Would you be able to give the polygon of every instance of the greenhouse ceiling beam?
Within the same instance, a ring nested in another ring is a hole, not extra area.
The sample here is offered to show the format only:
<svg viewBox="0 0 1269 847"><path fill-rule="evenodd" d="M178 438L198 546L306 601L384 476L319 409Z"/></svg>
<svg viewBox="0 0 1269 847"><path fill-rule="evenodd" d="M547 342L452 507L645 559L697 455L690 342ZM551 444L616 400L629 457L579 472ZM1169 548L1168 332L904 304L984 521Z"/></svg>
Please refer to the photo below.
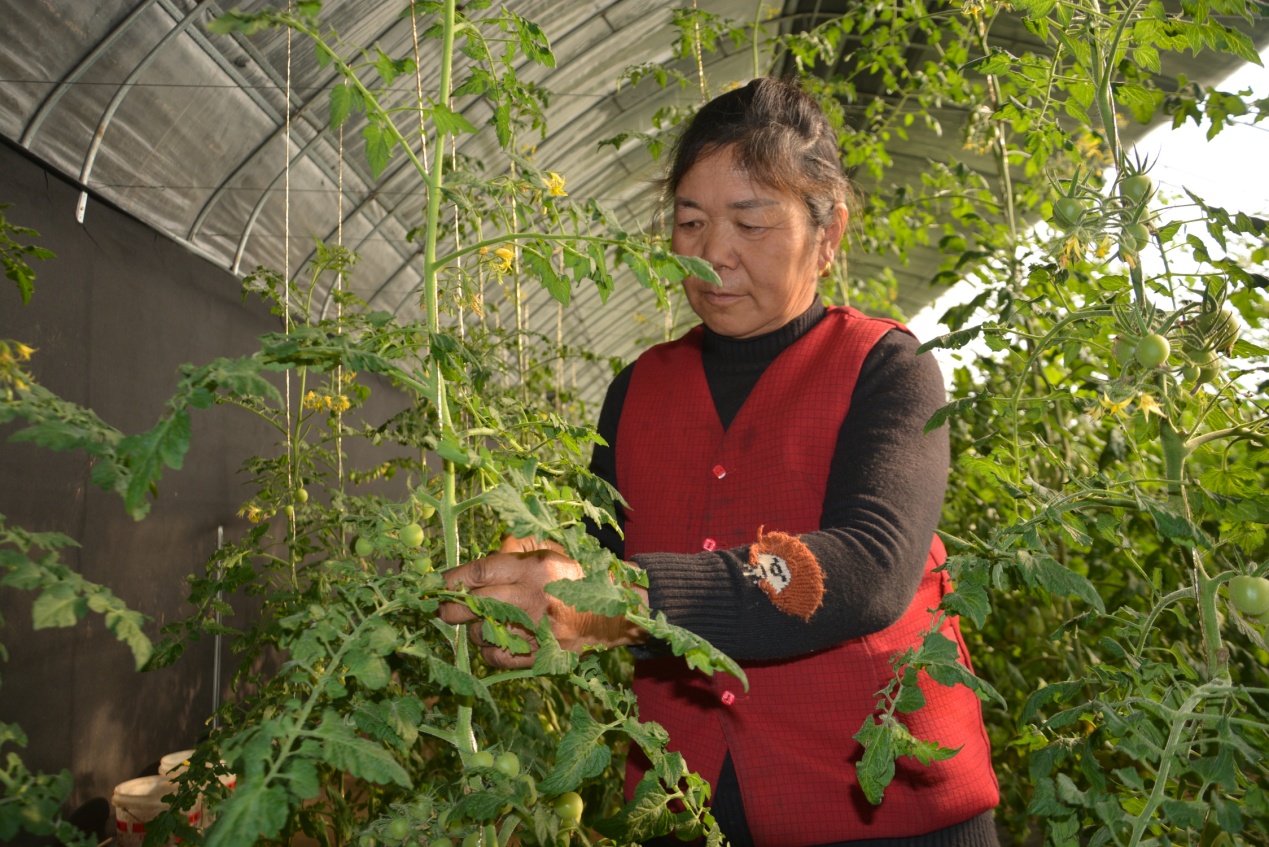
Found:
<svg viewBox="0 0 1269 847"><path fill-rule="evenodd" d="M120 22L87 54L65 75L52 92L48 94L26 126L20 138L20 144L29 149L35 137L62 97L71 90L80 77L107 51L124 35L127 31L157 0L145 0Z"/></svg>
<svg viewBox="0 0 1269 847"><path fill-rule="evenodd" d="M187 239L192 242L216 204L229 189L230 185L259 154L277 141L286 131L285 117L270 107L263 111L279 125L276 131L248 154L222 182L203 205L187 233ZM276 86L278 90L287 92L287 107L290 108L295 91L287 91L285 78L277 73L272 66L247 38L234 32L233 39L250 57L256 65ZM305 101L295 99L297 105L291 119L299 118L315 103L319 101L327 90L325 86L338 77L338 71L331 71L326 79L316 86L317 94ZM394 26L390 25L375 38L376 42L386 37ZM356 170L359 179L365 184L365 175ZM329 177L335 176L323 167Z"/></svg>
<svg viewBox="0 0 1269 847"><path fill-rule="evenodd" d="M289 157L286 164L264 189L254 206L243 229L232 263L231 270L235 275L239 274L241 262L252 231L265 205L278 184L288 174L294 163L306 157L310 150L325 139L326 130L322 130L302 147L293 157ZM290 149L291 139L287 137L287 148ZM289 245L285 245L285 249L289 252Z"/></svg>
<svg viewBox="0 0 1269 847"><path fill-rule="evenodd" d="M81 191L76 210L76 220L83 224L88 197L89 178L109 124L128 93L132 90L139 78L157 58L166 47L182 34L209 5L210 0L198 0L194 8L148 52L127 77L115 93L102 116L89 147L81 172L79 182L85 188Z"/></svg>

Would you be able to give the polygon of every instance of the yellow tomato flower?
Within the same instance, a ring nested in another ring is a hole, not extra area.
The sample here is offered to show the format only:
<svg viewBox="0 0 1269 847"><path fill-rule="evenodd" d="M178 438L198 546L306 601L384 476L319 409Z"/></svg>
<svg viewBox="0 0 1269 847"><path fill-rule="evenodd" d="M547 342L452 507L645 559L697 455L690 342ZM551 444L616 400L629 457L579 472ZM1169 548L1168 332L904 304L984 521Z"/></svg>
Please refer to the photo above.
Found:
<svg viewBox="0 0 1269 847"><path fill-rule="evenodd" d="M548 195L552 196L563 197L568 196L564 188L565 180L561 175L555 172L548 172L546 181L547 191Z"/></svg>
<svg viewBox="0 0 1269 847"><path fill-rule="evenodd" d="M1140 411L1148 417L1152 413L1160 416L1161 418L1166 416L1163 406L1156 401L1151 395L1143 394L1138 399L1138 407Z"/></svg>
<svg viewBox="0 0 1269 847"><path fill-rule="evenodd" d="M36 350L20 342L13 342L16 355L18 361L28 361Z"/></svg>
<svg viewBox="0 0 1269 847"><path fill-rule="evenodd" d="M1115 416L1123 414L1134 398L1130 397L1115 401L1104 396L1098 399L1105 413Z"/></svg>
<svg viewBox="0 0 1269 847"><path fill-rule="evenodd" d="M494 250L495 254L501 261L494 263L494 270L499 273L509 273L512 269L512 264L516 255L513 250L507 247L501 247Z"/></svg>

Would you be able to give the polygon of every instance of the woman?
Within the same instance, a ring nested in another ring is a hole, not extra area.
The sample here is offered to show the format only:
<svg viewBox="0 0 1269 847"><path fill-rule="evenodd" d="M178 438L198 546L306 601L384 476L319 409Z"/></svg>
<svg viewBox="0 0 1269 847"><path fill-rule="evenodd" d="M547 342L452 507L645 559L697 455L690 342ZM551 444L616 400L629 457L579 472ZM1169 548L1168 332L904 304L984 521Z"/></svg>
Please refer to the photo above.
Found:
<svg viewBox="0 0 1269 847"><path fill-rule="evenodd" d="M829 270L846 226L849 188L838 161L835 134L813 99L787 83L762 78L707 103L680 138L665 186L673 207L673 249L711 262L722 284L687 279L684 292L703 324L678 340L651 348L614 380L601 413L599 430L610 446L596 449L592 468L622 491L624 541L612 532L600 541L648 572L647 604L742 662L751 686L747 692L726 674L707 678L646 643L647 635L624 621L580 614L542 592L546 582L581 576L580 567L559 553L524 543L450 572L450 582L522 606L535 620L548 613L562 645L576 650L597 643L634 646L641 718L661 722L688 765L714 785L713 812L730 843L795 846L836 844L995 845L991 812L999 797L978 701L969 690L922 682L928 705L903 718L915 736L961 750L951 759L925 766L903 759L879 807L866 802L854 773L862 748L853 738L892 676L888 657L917 643L948 583L937 569L945 555L935 532L946 481L949 451L945 431L923 434L924 423L944 400L939 368L902 326L819 303L816 280ZM533 659L482 645L484 659L502 667L526 666ZM463 607L451 604L441 614L455 624L472 618ZM626 779L628 793L642 772L634 755ZM955 620L942 629L967 655Z"/></svg>

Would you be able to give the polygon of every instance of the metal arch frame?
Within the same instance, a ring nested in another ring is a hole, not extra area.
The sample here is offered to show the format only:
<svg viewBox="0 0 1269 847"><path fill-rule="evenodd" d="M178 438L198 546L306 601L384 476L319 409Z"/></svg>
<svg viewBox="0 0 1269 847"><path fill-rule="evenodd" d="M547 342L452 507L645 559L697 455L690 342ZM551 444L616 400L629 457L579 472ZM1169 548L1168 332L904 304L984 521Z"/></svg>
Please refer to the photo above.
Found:
<svg viewBox="0 0 1269 847"><path fill-rule="evenodd" d="M52 92L48 94L24 129L19 141L22 146L29 149L36 135L62 97L71 90L78 79L151 7L159 0L145 0L137 6L85 55L80 60L62 79Z"/></svg>
<svg viewBox="0 0 1269 847"><path fill-rule="evenodd" d="M125 98L135 86L137 80L167 46L178 38L210 4L212 0L197 0L195 5L137 64L114 94L96 128L82 167L79 182L84 187L80 194L76 209L76 221L82 224L87 206L89 177L110 122Z"/></svg>
<svg viewBox="0 0 1269 847"><path fill-rule="evenodd" d="M268 112L270 118L280 123L274 133L258 145L239 163L203 205L187 233L187 240L193 241L215 205L228 190L230 185L259 154L277 141L285 132L285 122L280 119L284 116L278 114L269 107ZM284 89L284 83L271 66L247 39L239 35L234 35L235 40L255 61L258 68L270 78L279 89ZM306 101L300 101L292 116L296 118L304 114L311 106L319 101L322 95L318 93ZM370 184L363 173L358 172L357 177L365 184ZM378 38L382 38L393 28L393 24L379 34ZM329 78L333 79L338 75L332 72ZM318 92L326 91L323 86ZM324 134L324 130L319 133L319 137ZM334 177L329 172L327 177ZM320 165L325 171L325 166Z"/></svg>

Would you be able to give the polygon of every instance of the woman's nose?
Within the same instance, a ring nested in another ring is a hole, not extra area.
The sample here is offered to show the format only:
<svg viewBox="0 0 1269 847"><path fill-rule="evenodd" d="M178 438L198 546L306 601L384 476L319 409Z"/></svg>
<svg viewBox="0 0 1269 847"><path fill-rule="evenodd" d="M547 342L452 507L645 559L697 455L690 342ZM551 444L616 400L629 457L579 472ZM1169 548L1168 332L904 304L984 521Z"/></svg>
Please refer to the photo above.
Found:
<svg viewBox="0 0 1269 847"><path fill-rule="evenodd" d="M710 263L715 269L733 267L735 262L735 249L725 227L709 227L705 234L702 245L701 257Z"/></svg>

